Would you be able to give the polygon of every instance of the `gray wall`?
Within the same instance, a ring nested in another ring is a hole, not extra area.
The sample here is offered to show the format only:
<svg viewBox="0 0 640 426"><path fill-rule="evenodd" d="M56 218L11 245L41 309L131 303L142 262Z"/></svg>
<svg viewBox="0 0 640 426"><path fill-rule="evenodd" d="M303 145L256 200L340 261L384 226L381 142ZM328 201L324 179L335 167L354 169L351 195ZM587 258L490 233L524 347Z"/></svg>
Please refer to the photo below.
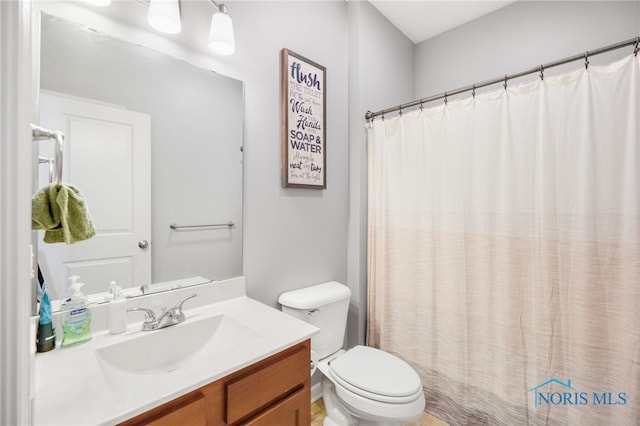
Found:
<svg viewBox="0 0 640 426"><path fill-rule="evenodd" d="M349 187L348 284L352 291L352 300L348 328L348 346L365 342L367 295L366 276L367 258L367 159L365 121L364 116L367 110L375 110L412 100L414 89L413 85L414 75L414 44L409 40L368 2L348 2L349 36L349 158Z"/></svg>
<svg viewBox="0 0 640 426"><path fill-rule="evenodd" d="M525 69L637 36L640 32L640 1L585 1L520 1L417 45L415 52L415 98L422 98ZM591 64L603 63L630 53L632 48L627 50L591 58ZM562 72L561 68L549 72Z"/></svg>
<svg viewBox="0 0 640 426"><path fill-rule="evenodd" d="M241 79L245 85L244 225L244 272L249 296L276 307L279 294L285 291L331 280L347 282L348 165L348 50L346 42L348 35L345 2L234 2L228 6L233 19L237 51L234 56L225 60L231 76ZM280 180L280 51L287 48L326 67L327 86L326 113L327 190L283 189Z"/></svg>
<svg viewBox="0 0 640 426"><path fill-rule="evenodd" d="M225 63L231 75L244 81L246 98L245 169L245 205L244 271L249 296L275 306L280 292L330 280L336 280L349 285L352 295L348 329L349 344L363 343L366 317L366 167L365 114L367 110L407 101L413 98L413 44L367 2L324 1L316 2L234 2L232 11L236 33L237 53ZM280 162L279 93L279 50L284 46L326 67L328 80L327 109L327 162L328 182L326 191L281 189L279 173ZM266 33L269 37L255 37Z"/></svg>

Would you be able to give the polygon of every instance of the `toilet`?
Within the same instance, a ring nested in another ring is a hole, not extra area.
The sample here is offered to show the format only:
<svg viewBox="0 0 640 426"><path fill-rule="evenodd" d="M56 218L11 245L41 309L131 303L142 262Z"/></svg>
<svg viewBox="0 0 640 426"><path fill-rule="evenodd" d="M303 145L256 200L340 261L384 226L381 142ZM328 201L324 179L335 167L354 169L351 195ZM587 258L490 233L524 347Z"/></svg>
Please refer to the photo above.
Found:
<svg viewBox="0 0 640 426"><path fill-rule="evenodd" d="M280 294L279 301L282 307L282 311L317 327L321 330L311 338L312 359L318 358L317 367L322 373L322 394L327 413L323 426L366 425L400 425L417 421L421 416L425 407L425 399L421 381L415 370L403 360L391 354L378 349L359 345L347 350L342 349L351 292L348 287L337 282L328 282Z"/></svg>

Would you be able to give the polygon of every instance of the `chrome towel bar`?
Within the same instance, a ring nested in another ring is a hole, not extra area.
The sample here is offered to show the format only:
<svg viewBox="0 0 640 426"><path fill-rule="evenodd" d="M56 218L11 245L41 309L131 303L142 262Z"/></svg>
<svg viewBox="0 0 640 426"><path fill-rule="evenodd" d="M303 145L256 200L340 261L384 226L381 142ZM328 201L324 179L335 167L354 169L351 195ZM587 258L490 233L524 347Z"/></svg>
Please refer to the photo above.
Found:
<svg viewBox="0 0 640 426"><path fill-rule="evenodd" d="M234 221L230 221L226 223L214 224L192 225L178 225L174 223L173 223L169 225L170 229L174 230L187 229L203 228L220 227L226 227L230 228L234 226Z"/></svg>
<svg viewBox="0 0 640 426"><path fill-rule="evenodd" d="M54 171L53 167L55 162L53 158L49 158L40 156L38 158L40 164L45 164L45 162L48 166L49 178L48 180L49 184L53 183Z"/></svg>
<svg viewBox="0 0 640 426"><path fill-rule="evenodd" d="M53 139L56 143L55 157L53 160L56 170L56 183L59 187L62 183L63 161L63 153L64 133L57 131L53 131L31 124L32 134L32 139L34 142L44 140ZM41 159L45 161L41 162L48 162L50 169L50 181L52 180L51 175L51 159ZM39 157L39 164L41 161Z"/></svg>

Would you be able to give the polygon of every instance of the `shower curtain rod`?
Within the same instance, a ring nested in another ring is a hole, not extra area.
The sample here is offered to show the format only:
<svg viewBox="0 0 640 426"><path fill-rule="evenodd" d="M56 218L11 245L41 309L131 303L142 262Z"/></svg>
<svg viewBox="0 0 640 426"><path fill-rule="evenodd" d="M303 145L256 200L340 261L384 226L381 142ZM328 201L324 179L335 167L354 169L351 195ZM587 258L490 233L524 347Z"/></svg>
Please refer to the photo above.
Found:
<svg viewBox="0 0 640 426"><path fill-rule="evenodd" d="M636 37L621 42L572 56L559 60L540 65L517 73L470 85L453 90L400 105L375 112L367 111L365 115L365 120L371 120L378 116L383 116L388 113L399 111L401 115L403 110L417 106L421 106L425 103L443 99L447 102L447 97L471 91L475 97L475 90L501 82L506 90L508 81L517 78L538 72L540 72L540 77L544 79L544 70L579 60L585 60L585 69L589 64L588 58L596 55L605 53L632 45L635 45L633 53L637 56L639 49L640 37Z"/></svg>

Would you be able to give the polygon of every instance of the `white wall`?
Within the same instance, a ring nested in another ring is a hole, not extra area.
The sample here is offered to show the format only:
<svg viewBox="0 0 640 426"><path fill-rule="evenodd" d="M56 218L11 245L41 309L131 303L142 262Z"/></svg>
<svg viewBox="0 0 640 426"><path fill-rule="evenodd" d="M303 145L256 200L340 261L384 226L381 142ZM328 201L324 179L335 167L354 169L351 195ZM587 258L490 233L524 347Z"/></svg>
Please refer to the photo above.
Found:
<svg viewBox="0 0 640 426"><path fill-rule="evenodd" d="M504 75L513 73L545 63L635 37L640 33L640 2L636 1L520 1L424 42L416 46L415 67L416 71L415 98L422 98ZM631 52L631 47L627 50L591 58L591 64L601 63Z"/></svg>
<svg viewBox="0 0 640 426"><path fill-rule="evenodd" d="M352 291L352 297L348 328L348 345L352 346L365 341L367 298L366 276L367 258L367 159L365 124L364 116L367 110L375 110L412 100L414 71L413 63L414 45L367 1L348 2L349 36L349 114L350 118L349 131L349 185L348 284Z"/></svg>

